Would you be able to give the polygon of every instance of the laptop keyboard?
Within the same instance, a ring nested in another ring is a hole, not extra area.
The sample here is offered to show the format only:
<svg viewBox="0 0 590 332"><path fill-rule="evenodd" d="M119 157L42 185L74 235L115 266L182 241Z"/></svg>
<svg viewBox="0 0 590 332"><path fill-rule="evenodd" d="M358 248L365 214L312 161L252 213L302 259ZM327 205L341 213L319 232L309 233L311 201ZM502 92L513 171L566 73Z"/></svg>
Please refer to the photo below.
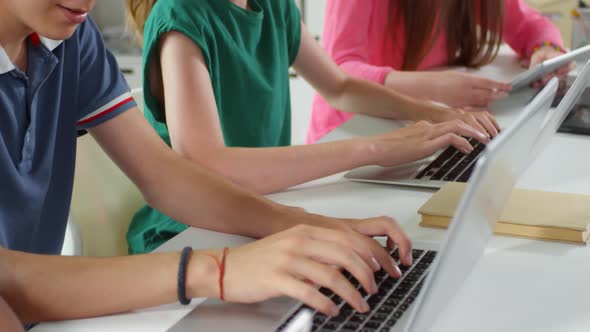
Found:
<svg viewBox="0 0 590 332"><path fill-rule="evenodd" d="M423 170L416 176L416 179L442 181L446 181L467 182L469 179L474 169L477 160L484 150L486 146L473 138L469 138L468 141L474 148L474 150L468 154L463 153L452 146L449 147L445 150Z"/></svg>
<svg viewBox="0 0 590 332"><path fill-rule="evenodd" d="M330 317L314 310L306 305L302 305L288 318L282 324L276 331L282 331L295 316L303 309L308 309L314 312L312 331L319 331L323 332L334 331L352 332L389 331L397 322L417 297L432 263L436 255L435 251L414 249L412 254L414 259L412 267L399 266L402 272L402 277L398 279L391 278L383 269L375 273L375 280L379 288L378 294L368 295L356 279L348 271L343 271L344 276L357 288L367 301L371 309L366 313L359 313L330 290L326 288L321 288L320 292L327 296L340 307L340 312L338 316ZM390 255L399 263L399 255L397 249L390 251Z"/></svg>

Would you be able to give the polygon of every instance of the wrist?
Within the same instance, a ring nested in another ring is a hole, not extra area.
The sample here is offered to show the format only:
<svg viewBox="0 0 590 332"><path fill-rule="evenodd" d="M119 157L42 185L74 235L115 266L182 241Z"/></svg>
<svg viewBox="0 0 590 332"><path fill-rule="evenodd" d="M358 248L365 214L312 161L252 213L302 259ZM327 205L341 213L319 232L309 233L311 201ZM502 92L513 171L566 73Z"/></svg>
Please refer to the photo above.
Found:
<svg viewBox="0 0 590 332"><path fill-rule="evenodd" d="M301 208L292 207L284 206L287 215L282 219L289 221L289 226L284 229L288 229L297 225L305 225L335 229L340 228L338 220L333 218L320 215L308 212Z"/></svg>
<svg viewBox="0 0 590 332"><path fill-rule="evenodd" d="M531 55L534 54L539 51L555 51L561 53L567 53L567 51L560 45L555 43L549 42L541 42L543 43L539 43L534 46Z"/></svg>
<svg viewBox="0 0 590 332"><path fill-rule="evenodd" d="M435 105L431 103L431 112L429 112L426 118L422 119L432 123L439 123L451 120L455 118L463 112L462 110L456 108L452 108L441 106Z"/></svg>
<svg viewBox="0 0 590 332"><path fill-rule="evenodd" d="M206 254L211 254L217 257L221 257L222 251L220 250L208 250L206 251L201 250L197 251L194 251L188 263L186 279L186 295L189 299L196 298L219 298L219 269L215 261Z"/></svg>
<svg viewBox="0 0 590 332"><path fill-rule="evenodd" d="M391 137L385 138L385 136L379 135L374 136L355 138L357 149L359 154L362 159L362 165L358 166L373 165L379 165L383 158L383 156L387 154L388 150L386 145L386 141L391 140Z"/></svg>
<svg viewBox="0 0 590 332"><path fill-rule="evenodd" d="M421 99L426 97L423 87L424 83L429 82L426 80L424 80L425 74L421 72L409 71L392 71L386 76L385 80L384 85L389 88L402 94L414 98Z"/></svg>

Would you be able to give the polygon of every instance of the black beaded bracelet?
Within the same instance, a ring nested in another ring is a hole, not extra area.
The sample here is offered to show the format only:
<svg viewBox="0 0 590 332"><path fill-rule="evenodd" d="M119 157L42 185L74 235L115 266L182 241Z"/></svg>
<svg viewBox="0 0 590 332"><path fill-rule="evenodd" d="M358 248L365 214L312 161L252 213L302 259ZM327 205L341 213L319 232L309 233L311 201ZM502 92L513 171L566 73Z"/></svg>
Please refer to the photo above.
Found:
<svg viewBox="0 0 590 332"><path fill-rule="evenodd" d="M180 258L178 273L177 296L179 301L182 305L186 305L190 304L191 300L186 297L186 272L188 263L188 259L192 251L192 247L187 246L182 250Z"/></svg>

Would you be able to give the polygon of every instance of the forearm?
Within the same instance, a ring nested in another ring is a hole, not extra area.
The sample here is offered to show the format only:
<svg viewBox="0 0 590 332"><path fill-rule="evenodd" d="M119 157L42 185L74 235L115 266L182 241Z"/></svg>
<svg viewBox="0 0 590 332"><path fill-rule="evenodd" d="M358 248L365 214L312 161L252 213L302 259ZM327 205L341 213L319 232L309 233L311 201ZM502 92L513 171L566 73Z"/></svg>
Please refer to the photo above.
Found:
<svg viewBox="0 0 590 332"><path fill-rule="evenodd" d="M14 314L11 309L2 298L0 295L0 325L4 331L10 332L23 331L22 326L20 322Z"/></svg>
<svg viewBox="0 0 590 332"><path fill-rule="evenodd" d="M176 220L188 225L223 232L256 237L262 237L291 227L298 223L297 220L287 218L286 208L237 186L201 166L182 158L171 150L153 131L138 111L128 111L114 119L91 130L92 134L108 154L139 188L149 205Z"/></svg>
<svg viewBox="0 0 590 332"><path fill-rule="evenodd" d="M425 82L427 85L428 79L428 73L418 72L392 71L386 76L384 84L385 87L402 94L419 100L432 100L435 92L425 88Z"/></svg>
<svg viewBox="0 0 590 332"><path fill-rule="evenodd" d="M407 120L416 121L423 120L432 121L438 112L446 112L446 109L428 102L416 100L386 87L365 81L349 77L342 86L339 94L330 98L326 98L333 107L342 111L398 120Z"/></svg>
<svg viewBox="0 0 590 332"><path fill-rule="evenodd" d="M156 254L111 258L94 258L35 255L0 249L0 294L8 303L23 322L30 323L45 321L84 318L116 313L163 304L175 302L179 257L179 253ZM194 255L189 264L194 268L190 277L203 283L192 285L189 296L210 296L215 277L215 268L206 258L200 258ZM201 294L195 289L201 289Z"/></svg>
<svg viewBox="0 0 590 332"><path fill-rule="evenodd" d="M148 180L140 187L149 205L160 211L173 219L193 227L204 228L215 231L254 237L263 237L288 228L294 225L293 220L287 220L284 213L286 208L263 197L255 195L246 189L239 187L217 174L181 157L169 150L166 154L172 156L158 162L157 166L152 168Z"/></svg>
<svg viewBox="0 0 590 332"><path fill-rule="evenodd" d="M193 146L193 151L182 154L190 159L211 169L235 183L261 194L275 192L296 185L361 166L374 163L377 157L368 140L347 140L322 144L266 148L240 148L226 147L216 148L204 151Z"/></svg>
<svg viewBox="0 0 590 332"><path fill-rule="evenodd" d="M528 5L522 0L506 0L504 30L504 40L521 56L527 58L531 56L534 52L534 48L540 43L545 42L551 42L563 47L563 42L561 34L558 28L546 17Z"/></svg>

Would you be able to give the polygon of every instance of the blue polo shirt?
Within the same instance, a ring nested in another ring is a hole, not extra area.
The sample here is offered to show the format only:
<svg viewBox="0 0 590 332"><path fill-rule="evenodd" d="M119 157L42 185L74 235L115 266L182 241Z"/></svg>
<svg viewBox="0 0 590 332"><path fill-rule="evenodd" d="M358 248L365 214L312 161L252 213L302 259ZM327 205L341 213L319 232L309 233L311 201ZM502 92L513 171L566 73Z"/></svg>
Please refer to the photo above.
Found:
<svg viewBox="0 0 590 332"><path fill-rule="evenodd" d="M33 34L28 39L28 66L26 74L16 68L0 45L0 246L15 250L48 254L59 254L62 247L72 194L77 139L78 133L102 123L135 106L127 84L118 67L114 57L106 48L94 22L88 20L81 24L71 38L64 41L55 41Z"/></svg>

